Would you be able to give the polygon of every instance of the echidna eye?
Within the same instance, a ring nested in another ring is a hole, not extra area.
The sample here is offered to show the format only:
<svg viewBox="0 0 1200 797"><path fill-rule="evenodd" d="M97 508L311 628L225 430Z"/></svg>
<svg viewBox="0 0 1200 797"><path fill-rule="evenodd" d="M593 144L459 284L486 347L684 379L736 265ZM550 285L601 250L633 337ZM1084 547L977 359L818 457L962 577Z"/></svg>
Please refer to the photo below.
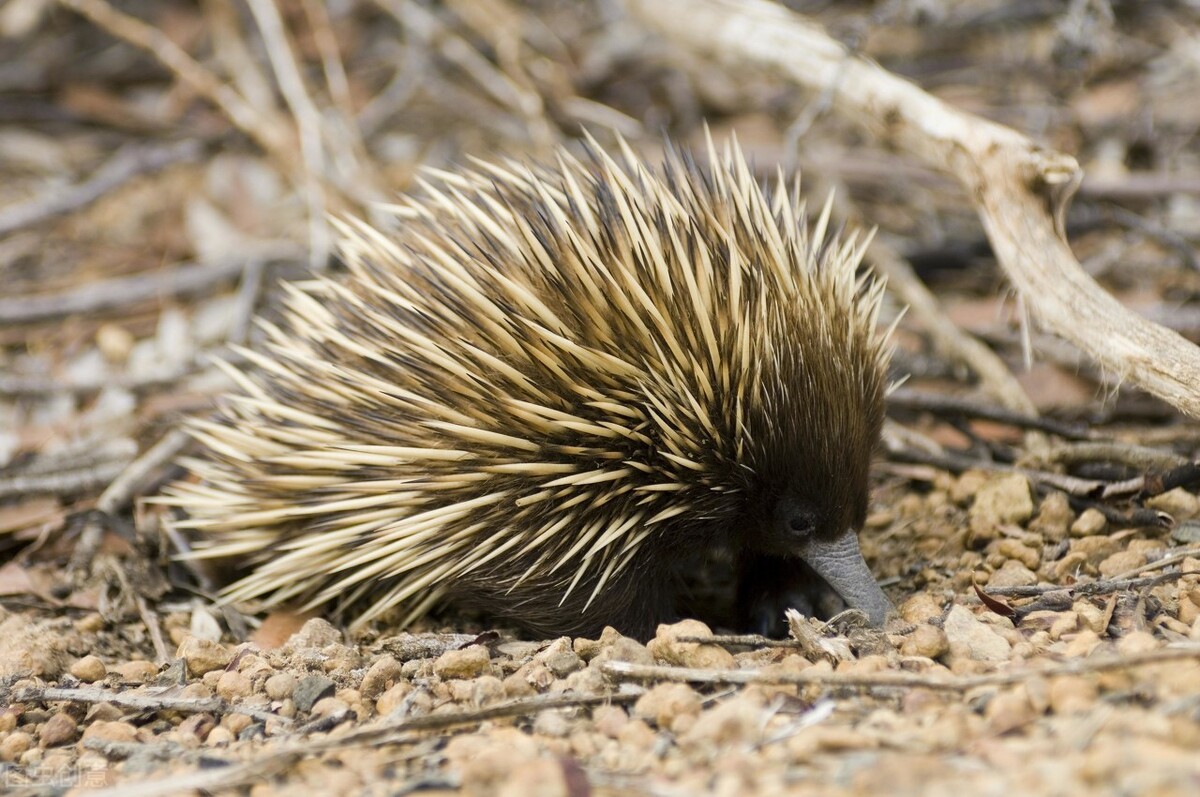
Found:
<svg viewBox="0 0 1200 797"><path fill-rule="evenodd" d="M801 533L805 533L813 531L815 527L815 518L810 514L805 514L794 516L789 520L789 526L792 531Z"/></svg>
<svg viewBox="0 0 1200 797"><path fill-rule="evenodd" d="M818 525L817 514L810 503L785 494L779 501L776 507L776 528L785 536L794 541L798 541L814 533Z"/></svg>

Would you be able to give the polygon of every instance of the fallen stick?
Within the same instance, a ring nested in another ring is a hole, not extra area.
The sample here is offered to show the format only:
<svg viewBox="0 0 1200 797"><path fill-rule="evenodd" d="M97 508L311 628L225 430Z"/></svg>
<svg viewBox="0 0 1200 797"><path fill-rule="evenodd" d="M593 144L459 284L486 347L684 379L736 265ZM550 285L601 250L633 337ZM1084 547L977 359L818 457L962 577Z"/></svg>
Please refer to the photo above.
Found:
<svg viewBox="0 0 1200 797"><path fill-rule="evenodd" d="M1064 240L1061 219L1083 175L1074 157L1042 147L1017 131L958 110L849 50L802 17L768 0L624 0L627 7L644 25L683 48L715 57L734 67L764 69L822 96L831 96L831 110L865 127L887 147L917 157L959 180L980 214L994 252L1034 318L1046 330L1074 344L1110 371L1194 417L1200 417L1200 350L1181 336L1128 311L1084 271Z"/></svg>

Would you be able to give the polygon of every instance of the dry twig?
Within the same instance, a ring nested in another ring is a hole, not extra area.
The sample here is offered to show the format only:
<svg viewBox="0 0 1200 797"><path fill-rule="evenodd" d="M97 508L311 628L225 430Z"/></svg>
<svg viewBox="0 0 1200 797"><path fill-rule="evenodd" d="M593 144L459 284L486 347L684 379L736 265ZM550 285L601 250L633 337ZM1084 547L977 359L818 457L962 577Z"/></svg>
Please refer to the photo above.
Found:
<svg viewBox="0 0 1200 797"><path fill-rule="evenodd" d="M1023 682L1035 677L1047 678L1068 675L1084 675L1180 661L1200 661L1200 644L1182 647L1172 647L1125 656L1108 656L1074 660L1039 668L1030 668L968 676L925 675L905 672L881 672L863 673L807 670L799 672L765 672L755 669L725 670L643 665L618 661L607 662L600 666L604 673L620 681L661 681L718 684L757 684L867 688L922 688L942 691L963 692L980 687L1009 685Z"/></svg>
<svg viewBox="0 0 1200 797"><path fill-rule="evenodd" d="M1036 320L1051 332L1074 343L1108 369L1193 416L1200 417L1200 349L1183 338L1128 311L1084 272L1060 232L1066 205L1082 177L1073 157L1041 147L1017 131L956 109L866 59L854 55L804 18L765 0L626 0L626 6L645 24L683 47L717 56L736 68L763 67L819 95L834 86L833 110L869 129L884 144L915 156L958 178L979 212L998 259Z"/></svg>

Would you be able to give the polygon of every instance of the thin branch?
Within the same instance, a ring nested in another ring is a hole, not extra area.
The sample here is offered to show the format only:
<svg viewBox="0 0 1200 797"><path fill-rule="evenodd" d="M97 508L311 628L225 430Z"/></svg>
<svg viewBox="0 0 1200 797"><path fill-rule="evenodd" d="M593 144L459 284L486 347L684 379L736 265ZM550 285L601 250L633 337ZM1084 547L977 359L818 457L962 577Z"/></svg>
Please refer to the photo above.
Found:
<svg viewBox="0 0 1200 797"><path fill-rule="evenodd" d="M144 711L177 711L187 713L206 713L219 714L240 713L261 721L271 720L287 725L293 724L291 720L273 712L249 706L231 704L222 698L185 698L170 694L154 694L121 692L98 688L31 687L19 690L12 695L12 701L19 703L65 701L81 703L107 703Z"/></svg>
<svg viewBox="0 0 1200 797"><path fill-rule="evenodd" d="M54 189L37 198L0 209L0 236L83 208L134 177L159 170L175 163L195 160L203 150L196 140L188 140L161 146L124 147L100 167L91 177L75 186Z"/></svg>
<svg viewBox="0 0 1200 797"><path fill-rule="evenodd" d="M301 252L294 244L273 246L258 256L247 256L209 263L188 263L135 275L98 281L58 293L0 297L0 325L48 321L74 315L92 315L148 301L188 296L211 289L213 285L235 279L242 274L252 259L268 261L291 260Z"/></svg>
<svg viewBox="0 0 1200 797"><path fill-rule="evenodd" d="M872 132L885 145L920 158L960 180L967 197L976 204L997 257L1034 317L1044 328L1078 346L1106 368L1191 415L1200 418L1200 349L1185 339L1128 311L1083 270L1061 234L1065 206L1082 178L1075 158L1045 148L1011 129L956 109L864 58L853 55L816 26L778 4L761 0L625 0L625 5L647 26L687 49L717 57L739 68L765 68L819 95L836 82L833 109Z"/></svg>
<svg viewBox="0 0 1200 797"><path fill-rule="evenodd" d="M235 90L222 82L158 29L115 8L104 0L58 0L61 4L79 13L110 34L153 55L175 76L219 108L233 124L286 166L292 165L293 134L277 117L266 115L248 102Z"/></svg>
<svg viewBox="0 0 1200 797"><path fill-rule="evenodd" d="M619 681L658 681L715 684L753 684L844 687L874 689L885 688L922 688L941 691L963 692L981 687L1019 684L1036 677L1047 678L1071 675L1082 675L1121 670L1185 660L1200 660L1200 645L1177 646L1124 656L1107 656L1074 660L1042 667L1023 667L1014 670L969 676L926 675L903 672L883 672L861 673L823 670L794 672L765 672L755 669L724 670L643 665L619 661L606 662L601 667L601 671Z"/></svg>

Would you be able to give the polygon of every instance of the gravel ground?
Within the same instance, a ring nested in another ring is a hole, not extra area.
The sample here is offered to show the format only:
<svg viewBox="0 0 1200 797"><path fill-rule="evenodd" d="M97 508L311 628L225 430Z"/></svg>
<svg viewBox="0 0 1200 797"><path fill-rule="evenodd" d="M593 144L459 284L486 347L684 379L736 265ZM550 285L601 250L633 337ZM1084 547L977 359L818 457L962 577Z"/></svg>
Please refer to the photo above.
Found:
<svg viewBox="0 0 1200 797"><path fill-rule="evenodd" d="M1185 556L1154 532L1102 534L1102 525L1051 497L1035 508L1025 478L968 473L872 514L863 545L877 572L896 571L890 590L899 608L883 632L856 627L852 617L829 625L794 616L791 641L722 637L695 619L664 626L645 644L608 629L597 639L526 640L511 634L414 633L353 639L322 618L275 614L244 644L223 640L206 608L155 617L174 655L160 666L145 624L112 625L95 612L8 612L0 616L0 669L7 706L0 715L0 769L10 794L105 788L114 794L458 793L471 795L700 794L1196 794L1200 771L1200 550ZM1195 511L1196 497L1178 490L1157 503ZM1036 582L1047 586L1039 595L1017 599L992 596ZM998 614L981 603L970 582L979 584Z"/></svg>

